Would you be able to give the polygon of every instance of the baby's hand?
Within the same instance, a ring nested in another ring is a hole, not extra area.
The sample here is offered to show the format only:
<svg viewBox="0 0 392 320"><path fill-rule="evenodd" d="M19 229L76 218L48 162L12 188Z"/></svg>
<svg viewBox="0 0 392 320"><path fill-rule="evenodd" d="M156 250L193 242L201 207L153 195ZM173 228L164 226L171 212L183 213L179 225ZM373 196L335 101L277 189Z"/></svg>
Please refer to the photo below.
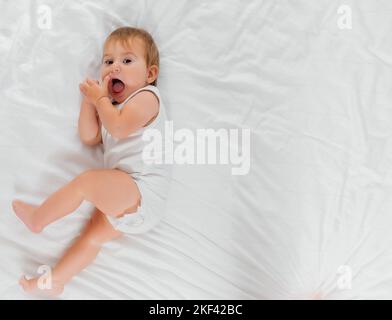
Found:
<svg viewBox="0 0 392 320"><path fill-rule="evenodd" d="M97 81L89 79L87 79L82 83L78 86L83 94L89 102L95 105L100 98L105 96L109 97L108 83L109 83L110 78L109 74L108 76L106 76L101 84Z"/></svg>

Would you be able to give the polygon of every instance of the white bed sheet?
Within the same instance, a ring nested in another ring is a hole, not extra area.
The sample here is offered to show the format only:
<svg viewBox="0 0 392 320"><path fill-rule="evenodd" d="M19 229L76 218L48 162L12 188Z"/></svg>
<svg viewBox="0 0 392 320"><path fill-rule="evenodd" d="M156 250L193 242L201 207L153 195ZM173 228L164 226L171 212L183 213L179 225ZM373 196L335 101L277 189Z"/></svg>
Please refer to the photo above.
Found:
<svg viewBox="0 0 392 320"><path fill-rule="evenodd" d="M251 128L251 168L248 175L233 176L228 165L175 165L166 218L156 229L146 234L120 239L105 246L95 262L72 280L60 299L281 299L318 297L328 299L392 298L391 240L392 210L391 119L391 84L392 43L390 39L392 3L385 1L346 1L353 11L353 29L341 31L337 26L339 1L322 0L218 1L160 1L19 1L0 2L0 111L1 115L0 154L0 299L30 299L18 288L17 281L22 272L33 276L41 264L53 265L78 234L91 213L92 205L86 202L73 214L49 226L39 235L29 233L12 213L11 200L16 197L37 205L58 188L86 169L102 167L101 149L82 146L77 134L80 97L77 84L87 75L96 76L103 41L110 31L122 25L136 25L150 31L160 48L161 70L158 85L175 128ZM52 11L52 26L48 31L36 27L34 9L45 3ZM338 287L342 266L352 273L351 290Z"/></svg>

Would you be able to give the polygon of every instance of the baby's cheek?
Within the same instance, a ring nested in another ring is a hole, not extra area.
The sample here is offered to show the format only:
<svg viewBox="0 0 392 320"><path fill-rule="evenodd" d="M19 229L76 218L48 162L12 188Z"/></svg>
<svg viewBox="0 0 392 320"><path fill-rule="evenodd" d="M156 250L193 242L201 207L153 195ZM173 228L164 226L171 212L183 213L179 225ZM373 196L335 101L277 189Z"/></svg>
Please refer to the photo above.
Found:
<svg viewBox="0 0 392 320"><path fill-rule="evenodd" d="M100 72L100 76L101 80L105 78L104 77L108 74L109 74L109 70L108 72L107 67L103 66L102 65Z"/></svg>

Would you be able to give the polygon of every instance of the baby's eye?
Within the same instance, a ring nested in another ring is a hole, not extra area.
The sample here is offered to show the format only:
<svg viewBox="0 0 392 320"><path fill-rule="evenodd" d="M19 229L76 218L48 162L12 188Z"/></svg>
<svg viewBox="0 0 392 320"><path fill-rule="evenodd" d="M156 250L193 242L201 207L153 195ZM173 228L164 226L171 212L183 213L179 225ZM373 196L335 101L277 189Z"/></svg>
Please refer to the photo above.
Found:
<svg viewBox="0 0 392 320"><path fill-rule="evenodd" d="M109 65L113 63L113 61L111 60L106 60L105 59L104 64Z"/></svg>
<svg viewBox="0 0 392 320"><path fill-rule="evenodd" d="M132 62L132 60L127 58L123 60L123 63L128 64Z"/></svg>

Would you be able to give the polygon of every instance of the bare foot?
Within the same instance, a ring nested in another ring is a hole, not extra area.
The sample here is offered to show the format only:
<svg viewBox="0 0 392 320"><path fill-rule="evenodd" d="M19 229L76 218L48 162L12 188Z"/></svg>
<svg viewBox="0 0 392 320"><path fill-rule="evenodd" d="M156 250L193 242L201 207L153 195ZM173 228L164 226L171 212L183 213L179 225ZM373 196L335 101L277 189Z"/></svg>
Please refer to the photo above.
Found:
<svg viewBox="0 0 392 320"><path fill-rule="evenodd" d="M53 282L52 281L51 288L44 288L46 287L40 288L38 285L38 278L26 279L26 277L22 276L19 281L19 283L22 287L25 292L30 294L42 296L47 297L54 297L58 296L63 292L64 288L64 286L60 284Z"/></svg>
<svg viewBox="0 0 392 320"><path fill-rule="evenodd" d="M15 213L22 222L33 232L37 233L42 231L42 228L36 228L38 227L33 224L33 217L35 210L38 206L33 206L25 203L19 200L15 200L12 202L12 206Z"/></svg>

